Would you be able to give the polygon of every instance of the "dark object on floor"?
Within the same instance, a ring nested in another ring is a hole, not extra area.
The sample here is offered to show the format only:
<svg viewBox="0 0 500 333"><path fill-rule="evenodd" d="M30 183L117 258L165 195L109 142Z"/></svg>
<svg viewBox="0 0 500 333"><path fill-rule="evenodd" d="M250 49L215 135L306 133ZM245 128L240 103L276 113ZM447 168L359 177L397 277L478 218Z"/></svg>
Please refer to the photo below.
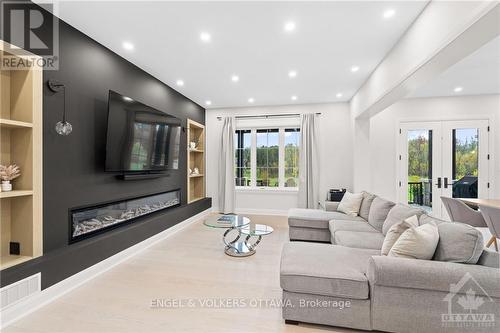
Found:
<svg viewBox="0 0 500 333"><path fill-rule="evenodd" d="M328 201L339 202L341 201L346 191L346 189L338 190L340 189L331 189L328 194Z"/></svg>

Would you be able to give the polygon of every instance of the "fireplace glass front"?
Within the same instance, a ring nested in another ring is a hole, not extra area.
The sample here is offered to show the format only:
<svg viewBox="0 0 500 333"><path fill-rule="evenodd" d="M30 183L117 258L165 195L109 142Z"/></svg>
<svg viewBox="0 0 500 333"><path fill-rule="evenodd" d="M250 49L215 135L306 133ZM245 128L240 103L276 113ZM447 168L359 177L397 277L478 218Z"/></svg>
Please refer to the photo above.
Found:
<svg viewBox="0 0 500 333"><path fill-rule="evenodd" d="M176 190L158 194L137 198L81 209L76 209L71 212L71 234L70 241L76 241L106 229L120 225L145 215L176 206L180 205L180 190Z"/></svg>

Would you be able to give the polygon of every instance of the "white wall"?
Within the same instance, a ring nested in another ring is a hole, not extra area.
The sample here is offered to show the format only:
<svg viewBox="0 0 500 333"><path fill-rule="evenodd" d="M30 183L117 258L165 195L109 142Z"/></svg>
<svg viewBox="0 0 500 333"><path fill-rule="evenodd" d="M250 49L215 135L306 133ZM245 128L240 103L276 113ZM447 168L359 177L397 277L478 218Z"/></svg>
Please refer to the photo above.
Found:
<svg viewBox="0 0 500 333"><path fill-rule="evenodd" d="M448 120L471 119L490 119L490 153L492 157L490 164L490 174L495 175L490 178L493 187L489 194L496 198L500 197L500 139L500 95L486 95L482 96L443 97L433 98L418 98L401 100L370 119L369 138L369 146L370 158L367 167L370 171L370 186L369 190L388 199L397 200L397 134L400 121L409 120Z"/></svg>
<svg viewBox="0 0 500 333"><path fill-rule="evenodd" d="M320 112L319 144L320 154L320 199L324 198L328 189L343 187L352 190L353 171L352 136L350 112L348 103L335 103L333 104L318 104L226 109L213 109L206 112L207 195L213 198L213 205L216 209L218 205L218 165L220 149L222 122L217 120L217 116L238 115L256 115L294 113L313 113ZM236 192L236 208L238 212L284 213L290 208L297 207L297 192L268 190L242 190Z"/></svg>

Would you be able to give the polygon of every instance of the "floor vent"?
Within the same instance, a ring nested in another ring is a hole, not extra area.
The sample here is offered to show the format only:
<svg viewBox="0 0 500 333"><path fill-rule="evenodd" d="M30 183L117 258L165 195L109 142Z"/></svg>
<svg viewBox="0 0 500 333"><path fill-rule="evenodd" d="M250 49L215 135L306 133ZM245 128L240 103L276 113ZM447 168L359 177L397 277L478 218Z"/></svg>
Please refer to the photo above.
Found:
<svg viewBox="0 0 500 333"><path fill-rule="evenodd" d="M32 295L41 291L41 273L36 274L26 278L4 287L0 289L1 300L1 304L0 309L4 309L17 303L27 298Z"/></svg>

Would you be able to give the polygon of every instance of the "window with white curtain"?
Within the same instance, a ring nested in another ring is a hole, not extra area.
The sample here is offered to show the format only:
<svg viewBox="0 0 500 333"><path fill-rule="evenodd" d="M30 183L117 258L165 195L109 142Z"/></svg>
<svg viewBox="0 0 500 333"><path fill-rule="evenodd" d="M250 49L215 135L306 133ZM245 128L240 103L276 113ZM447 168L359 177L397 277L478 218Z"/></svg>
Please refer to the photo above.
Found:
<svg viewBox="0 0 500 333"><path fill-rule="evenodd" d="M267 128L258 127L237 129L235 133L235 186L242 188L272 188L276 189L283 188L296 188L298 185L298 167L299 145L300 129L296 126L290 126L284 127L274 126Z"/></svg>

